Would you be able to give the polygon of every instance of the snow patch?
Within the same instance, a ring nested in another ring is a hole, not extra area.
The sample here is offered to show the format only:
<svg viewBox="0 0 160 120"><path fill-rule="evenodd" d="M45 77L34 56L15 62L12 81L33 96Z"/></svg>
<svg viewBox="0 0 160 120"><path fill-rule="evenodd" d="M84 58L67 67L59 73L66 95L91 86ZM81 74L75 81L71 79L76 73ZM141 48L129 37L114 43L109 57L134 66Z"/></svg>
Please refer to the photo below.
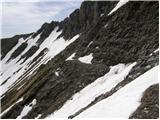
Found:
<svg viewBox="0 0 160 120"><path fill-rule="evenodd" d="M74 58L76 53L73 53L71 56L66 59L66 61L71 60L73 60L73 56Z"/></svg>
<svg viewBox="0 0 160 120"><path fill-rule="evenodd" d="M93 53L89 54L91 55L84 56L79 58L78 60L84 63L91 64L91 62L93 58Z"/></svg>
<svg viewBox="0 0 160 120"><path fill-rule="evenodd" d="M1 62L4 64L6 64L6 63L9 59L12 54L24 41L23 37L22 39L21 37L18 41L18 42L6 55L2 60Z"/></svg>
<svg viewBox="0 0 160 120"><path fill-rule="evenodd" d="M154 84L158 83L158 66L156 66L131 82L119 90L111 96L99 102L77 116L78 118L85 117L107 117L128 118L137 108L141 103L140 104L140 99L141 99L144 92L147 88Z"/></svg>
<svg viewBox="0 0 160 120"><path fill-rule="evenodd" d="M26 64L30 61L26 61L24 64L16 63L20 58L23 53L25 53L25 50L28 49L28 51L31 46L31 42L34 43L39 39L40 35L36 35L38 36L34 39L31 39L30 37L26 39L28 45L26 49L17 57L15 59L11 60L10 61L6 63L6 62L13 52L21 45L23 40L21 38L18 43L7 55L1 62L2 68L2 72L3 74L1 75L2 79L1 78L0 84L2 84L6 79L7 81L7 82L1 86L0 87L1 95L5 93L13 83L15 83L18 78L24 73L25 73L27 67L28 69L28 66ZM10 79L9 77L10 75ZM23 69L20 69L21 68Z"/></svg>
<svg viewBox="0 0 160 120"><path fill-rule="evenodd" d="M112 9L110 13L107 15L110 15L117 10L122 6L128 2L130 0L120 0L114 9Z"/></svg>
<svg viewBox="0 0 160 120"><path fill-rule="evenodd" d="M119 64L112 67L111 67L110 71L103 76L99 78L89 85L83 89L78 93L77 93L73 96L72 100L68 100L63 106L62 108L61 108L57 111L49 116L48 117L48 118L61 117L66 118L73 114L77 112L81 109L85 107L93 101L95 100L95 98L102 94L107 92L111 90L113 88L120 82L124 80L129 73L132 68L137 64L135 63L131 63L133 64L124 65L126 64Z"/></svg>
<svg viewBox="0 0 160 120"><path fill-rule="evenodd" d="M17 118L18 119L22 119L22 117L26 116L28 113L36 103L36 99L34 99L30 104L24 107L21 113Z"/></svg>

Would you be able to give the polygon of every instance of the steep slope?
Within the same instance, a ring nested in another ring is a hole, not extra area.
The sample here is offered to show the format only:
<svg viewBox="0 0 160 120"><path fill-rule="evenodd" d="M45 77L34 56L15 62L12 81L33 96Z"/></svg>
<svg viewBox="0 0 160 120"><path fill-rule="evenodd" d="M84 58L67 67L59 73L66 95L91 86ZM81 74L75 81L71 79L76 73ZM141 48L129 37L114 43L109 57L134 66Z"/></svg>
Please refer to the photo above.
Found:
<svg viewBox="0 0 160 120"><path fill-rule="evenodd" d="M2 43L1 50L1 59L3 59L8 52L18 43L18 39L22 38L25 39L32 34L31 32L31 34L21 35L17 35L11 38L7 38L1 39L1 45Z"/></svg>
<svg viewBox="0 0 160 120"><path fill-rule="evenodd" d="M125 78L129 73L133 66L135 66L136 63L134 63L130 65L119 64L115 66L112 67L108 73L103 76L99 78L79 92L80 93L75 94L72 99L65 104L61 109L54 113L54 115L50 117L66 117L64 118L68 117L74 113L78 112L77 111L91 103L94 99L100 95L105 93L109 91L113 88L120 82L124 80ZM68 110L69 108L69 112Z"/></svg>
<svg viewBox="0 0 160 120"><path fill-rule="evenodd" d="M158 67L156 66L142 75L124 87L122 88L110 97L102 101L101 101L92 107L83 112L78 116L76 117L118 117L129 118L129 117L140 104L139 100L141 97L144 91L150 86L154 84L158 83ZM118 111L120 110L124 111L122 112Z"/></svg>
<svg viewBox="0 0 160 120"><path fill-rule="evenodd" d="M128 2L116 10L116 7L117 2L96 1L92 2L87 1L82 3L81 7L73 12L70 16L63 21L57 22L46 23L36 32L23 37L16 38L17 43L15 42L7 52L3 52L3 58L1 59L2 67L1 78L2 76L1 87L2 118L35 118L56 117L67 117L72 118L84 112L82 111L93 109L92 105L97 105L106 100L111 96L111 98L117 94L127 88L130 89L128 86L138 79L137 77L154 67L158 65L158 24L158 6L158 2ZM153 81L151 79L151 84L148 84L145 89L151 85ZM134 110L139 106L134 106ZM155 117L159 113L155 112ZM80 104L80 106L75 106L76 104ZM142 118L146 117L145 113ZM139 114L139 111L135 116Z"/></svg>

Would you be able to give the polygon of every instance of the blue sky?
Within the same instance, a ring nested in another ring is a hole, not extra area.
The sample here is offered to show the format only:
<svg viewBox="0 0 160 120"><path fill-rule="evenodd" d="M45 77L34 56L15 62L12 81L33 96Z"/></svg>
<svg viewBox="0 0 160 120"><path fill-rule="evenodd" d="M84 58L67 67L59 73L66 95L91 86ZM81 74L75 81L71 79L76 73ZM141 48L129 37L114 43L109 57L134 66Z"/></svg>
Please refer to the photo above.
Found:
<svg viewBox="0 0 160 120"><path fill-rule="evenodd" d="M29 33L34 32L38 29L40 28L40 27L44 22L59 21L63 20L66 17L72 12L76 9L80 7L80 5L82 2L82 0L4 0L6 1L2 0L2 2L0 2L0 5L2 5L1 9L2 9L1 17L0 21L1 23L2 33L0 36L1 37L9 37L13 36L17 34Z"/></svg>

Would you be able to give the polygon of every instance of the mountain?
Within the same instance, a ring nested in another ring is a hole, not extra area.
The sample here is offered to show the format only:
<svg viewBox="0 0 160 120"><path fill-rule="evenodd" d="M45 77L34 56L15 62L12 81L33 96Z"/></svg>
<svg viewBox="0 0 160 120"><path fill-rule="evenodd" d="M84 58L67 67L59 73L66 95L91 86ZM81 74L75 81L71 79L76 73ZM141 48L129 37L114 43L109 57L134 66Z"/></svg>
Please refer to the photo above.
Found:
<svg viewBox="0 0 160 120"><path fill-rule="evenodd" d="M159 118L159 86L158 82L159 48L159 5L158 1L132 1L126 2L122 0L121 2L113 1L84 1L81 5L80 9L77 9L61 22L53 21L50 23L44 23L39 30L33 33L22 35L17 35L11 38L7 38L1 39L2 48L1 49L1 61L2 69L0 74L1 76L1 81L0 85L1 89L1 118L13 118L48 118L63 117L67 118L92 117L107 117L142 118Z"/></svg>

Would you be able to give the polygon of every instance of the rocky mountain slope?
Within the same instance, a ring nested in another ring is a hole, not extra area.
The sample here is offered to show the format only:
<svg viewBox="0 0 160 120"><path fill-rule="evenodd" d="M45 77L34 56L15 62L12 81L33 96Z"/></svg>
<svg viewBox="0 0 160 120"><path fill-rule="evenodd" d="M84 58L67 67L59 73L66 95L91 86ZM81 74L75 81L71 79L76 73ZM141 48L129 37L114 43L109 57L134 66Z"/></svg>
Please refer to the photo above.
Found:
<svg viewBox="0 0 160 120"><path fill-rule="evenodd" d="M84 1L79 9L76 9L69 17L60 22L44 23L41 28L34 33L23 35L17 35L11 38L1 39L2 48L1 55L1 61L2 69L0 74L2 79L0 84L1 92L1 118L46 118L63 117L67 118L82 117L113 117L136 118L159 118L159 86L158 81L159 41L159 5L158 1L145 1L129 2L125 3L116 1Z"/></svg>

